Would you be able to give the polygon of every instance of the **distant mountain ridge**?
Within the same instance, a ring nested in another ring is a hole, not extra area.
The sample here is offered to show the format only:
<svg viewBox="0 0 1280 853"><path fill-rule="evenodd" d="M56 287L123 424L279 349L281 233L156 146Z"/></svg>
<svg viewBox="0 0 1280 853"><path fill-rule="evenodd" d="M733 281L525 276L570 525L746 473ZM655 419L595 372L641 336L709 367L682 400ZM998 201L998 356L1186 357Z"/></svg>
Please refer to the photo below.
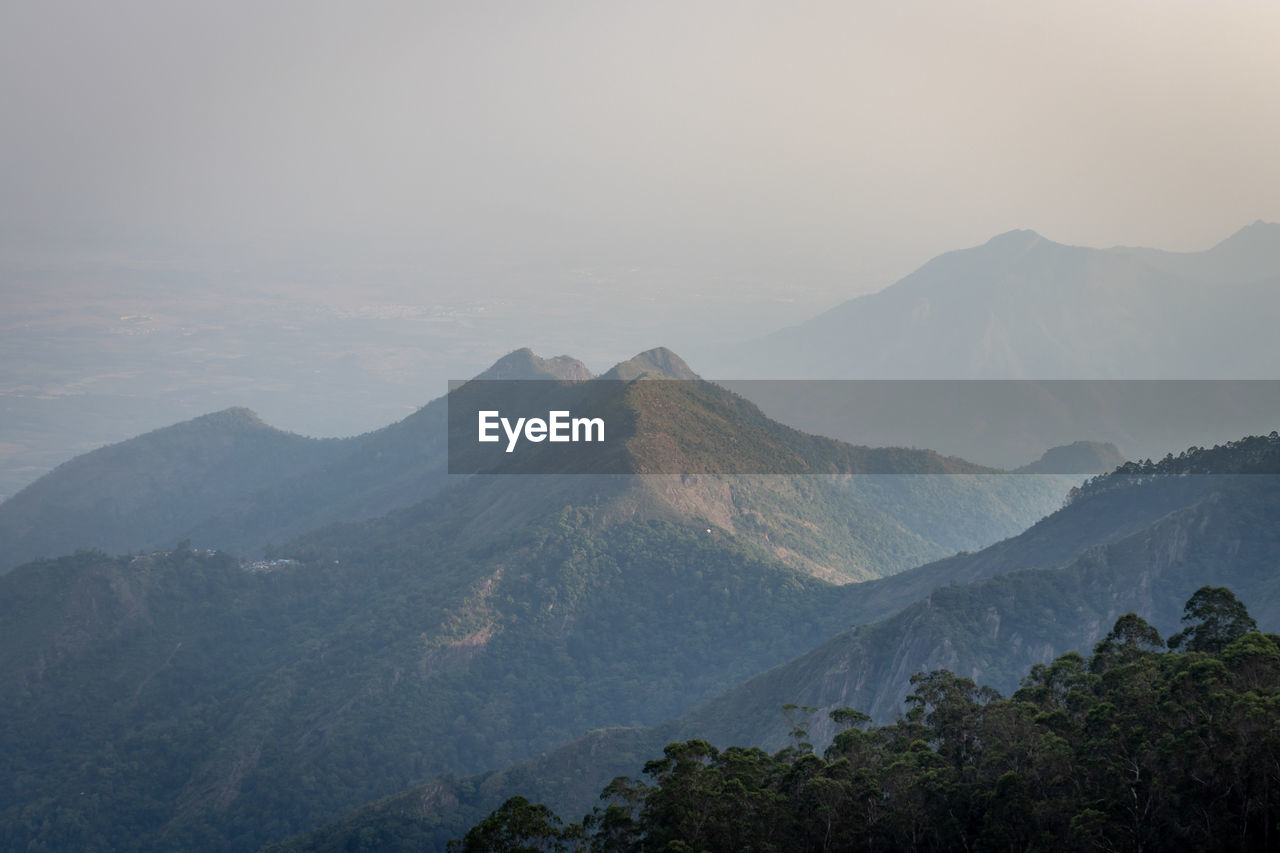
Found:
<svg viewBox="0 0 1280 853"><path fill-rule="evenodd" d="M616 365L599 378L606 380L631 380L639 378L658 378L674 380L695 380L700 378L680 357L665 347L657 347Z"/></svg>
<svg viewBox="0 0 1280 853"><path fill-rule="evenodd" d="M432 496L447 484L447 398L442 396L396 424L355 438L318 441L273 430L246 409L229 410L160 430L75 458L0 505L0 570L37 558L93 547L116 553L167 548L182 539L247 555L329 523L373 518ZM680 380L669 395L641 382L614 403L623 420L643 427L612 471L619 473L856 473L867 470L907 473L992 473L989 469L927 451L860 448L794 431L765 417L755 406L715 386L695 380L697 376L674 352L658 347L619 364L593 384L586 366L566 356L543 360L526 348L509 354L475 379L485 381L558 380L586 394L641 379ZM889 571L1013 533L1053 507L1053 485L991 483L968 493L991 519L969 518L970 533L935 535L922 518L902 528L900 519L886 518L875 506L878 486L868 486L866 499L847 504L886 527L901 545ZM731 517L760 510L724 510L728 489L708 483L703 490L654 486L641 505L664 506L668 517L696 511L735 529ZM831 554L815 563L792 546L774 542L769 547L787 562L832 578L859 579L884 572L875 554ZM742 508L754 505L741 484L736 495ZM781 531L758 530L761 544ZM836 566L851 559L859 568L850 572ZM832 495L818 496L809 489L809 499L828 503ZM966 490L958 480L941 488Z"/></svg>
<svg viewBox="0 0 1280 853"><path fill-rule="evenodd" d="M445 398L441 396L395 424L352 438L316 440L275 430L246 408L226 409L75 457L0 504L0 573L34 558L69 553L77 548L100 548L112 553L170 547L179 540L251 554L304 531L334 521L373 517L426 498L447 483L445 456ZM565 356L542 360L526 348L507 354L483 374L484 378L578 380L592 377L583 363Z"/></svg>
<svg viewBox="0 0 1280 853"><path fill-rule="evenodd" d="M496 520L481 528L489 538L506 525L529 520L535 508L560 502L600 504L595 516L601 526L642 519L708 525L797 570L834 582L869 579L905 569L956 550L977 547L1021 530L1057 505L1069 484L1062 477L1019 478L926 450L860 447L796 431L767 418L753 404L712 383L704 382L674 353L659 347L636 356L594 380L558 389L557 404L572 409L576 400L607 406L613 444L599 457L575 450L565 453L541 444L527 457L510 457L498 447L491 456L499 461L482 476L457 487L439 512ZM490 390L479 381L454 390L460 401ZM353 535L346 528L339 534L316 531L331 548ZM499 385L498 393L513 396L527 389Z"/></svg>
<svg viewBox="0 0 1280 853"><path fill-rule="evenodd" d="M539 357L528 347L516 350L501 358L490 367L474 378L481 380L529 380L552 379L567 381L583 381L593 378L591 372L582 362L565 355L548 358Z"/></svg>
<svg viewBox="0 0 1280 853"><path fill-rule="evenodd" d="M1000 234L981 246L943 254L881 292L854 298L798 326L718 352L696 353L710 375L727 378L928 378L1071 378L1272 378L1278 354L1268 331L1280 321L1280 224L1256 222L1204 252L1178 253L1127 247L1100 249L1061 245L1025 229Z"/></svg>
<svg viewBox="0 0 1280 853"><path fill-rule="evenodd" d="M67 553L78 547L97 547L119 552L174 542L205 520L208 507L229 506L246 494L304 474L341 457L341 441L311 439L270 428L248 409L232 408L168 427L71 459L0 505L0 571L37 556Z"/></svg>
<svg viewBox="0 0 1280 853"><path fill-rule="evenodd" d="M1109 442L1080 441L1067 445L1050 448L1036 461L1016 469L1014 473L1054 473L1093 474L1110 472L1123 463L1125 459L1116 446Z"/></svg>

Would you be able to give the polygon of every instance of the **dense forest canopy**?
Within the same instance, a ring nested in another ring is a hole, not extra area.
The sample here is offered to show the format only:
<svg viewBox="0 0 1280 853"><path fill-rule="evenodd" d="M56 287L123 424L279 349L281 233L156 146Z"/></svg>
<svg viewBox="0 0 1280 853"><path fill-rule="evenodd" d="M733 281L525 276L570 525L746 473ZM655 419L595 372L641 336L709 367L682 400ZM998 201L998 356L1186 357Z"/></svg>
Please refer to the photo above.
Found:
<svg viewBox="0 0 1280 853"><path fill-rule="evenodd" d="M1157 477L1217 476L1244 474L1280 474L1280 433L1274 431L1264 436L1250 436L1210 448L1191 447L1175 456L1171 452L1158 462L1150 460L1126 462L1109 473L1095 476L1069 492L1068 502L1115 488L1138 485Z"/></svg>
<svg viewBox="0 0 1280 853"><path fill-rule="evenodd" d="M1169 651L1157 631L1134 613L1122 616L1088 659L1074 652L1032 669L1008 698L944 670L917 674L904 716L890 726L868 727L869 717L849 708L831 712L843 729L820 757L806 738L806 708L786 707L795 721L793 744L772 755L756 748L718 749L701 740L673 743L643 768L645 780L618 777L602 792L600 806L578 823L567 824L545 807L514 796L450 847L453 851L592 851L1081 850L1271 850L1280 843L1280 635L1258 633L1244 607L1227 588L1204 587L1188 601L1177 651ZM379 842L394 843L394 827L389 826Z"/></svg>

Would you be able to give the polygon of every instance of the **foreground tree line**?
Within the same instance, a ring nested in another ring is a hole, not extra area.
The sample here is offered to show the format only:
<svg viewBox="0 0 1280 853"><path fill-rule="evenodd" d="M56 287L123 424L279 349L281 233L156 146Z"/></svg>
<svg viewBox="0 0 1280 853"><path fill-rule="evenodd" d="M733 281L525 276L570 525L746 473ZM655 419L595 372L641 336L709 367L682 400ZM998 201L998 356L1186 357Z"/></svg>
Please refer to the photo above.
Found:
<svg viewBox="0 0 1280 853"><path fill-rule="evenodd" d="M1008 699L944 670L914 676L905 716L891 725L871 727L867 715L847 708L830 713L843 729L820 757L805 739L805 721L815 709L786 707L794 725L792 745L772 755L754 747L719 750L699 739L670 745L643 769L648 782L619 776L600 795L604 803L579 823L566 824L546 807L514 796L448 848L453 851L566 851L1115 850L1280 850L1280 635L1259 633L1245 608L1228 589L1203 587L1186 603L1183 631L1166 641L1134 612L1121 617L1087 660L1076 652L1034 667Z"/></svg>

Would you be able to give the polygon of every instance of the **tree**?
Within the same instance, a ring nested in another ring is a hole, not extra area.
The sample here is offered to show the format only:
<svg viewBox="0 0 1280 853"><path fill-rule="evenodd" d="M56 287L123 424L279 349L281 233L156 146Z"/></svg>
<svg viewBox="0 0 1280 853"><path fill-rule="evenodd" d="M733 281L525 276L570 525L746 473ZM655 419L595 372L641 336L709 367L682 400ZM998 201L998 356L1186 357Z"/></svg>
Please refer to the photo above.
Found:
<svg viewBox="0 0 1280 853"><path fill-rule="evenodd" d="M1197 590L1186 603L1181 621L1187 626L1183 631L1170 637L1168 643L1169 648L1174 649L1185 647L1186 651L1218 654L1233 641L1257 629L1256 622L1249 614L1246 608L1228 588L1204 586Z"/></svg>
<svg viewBox="0 0 1280 853"><path fill-rule="evenodd" d="M924 723L939 754L952 760L957 769L963 767L972 755L977 724L985 705L1000 698L998 692L988 687L978 687L971 679L959 677L947 670L938 670L927 673L917 673L909 680L915 691L906 697L906 702L912 706L905 715L908 722Z"/></svg>
<svg viewBox="0 0 1280 853"><path fill-rule="evenodd" d="M1115 666L1132 663L1139 659L1164 650L1165 644L1156 629L1132 611L1120 617L1109 634L1095 646L1094 657L1091 665L1095 672L1104 671Z"/></svg>
<svg viewBox="0 0 1280 853"><path fill-rule="evenodd" d="M497 853L501 851L520 853L542 853L546 851L565 851L569 849L566 842L574 837L576 825L566 831L561 829L562 820L543 804L532 804L523 796L513 796L468 832L460 845L455 842L450 843L450 849L462 853Z"/></svg>
<svg viewBox="0 0 1280 853"><path fill-rule="evenodd" d="M1034 668L1010 700L945 670L914 675L907 713L889 726L872 726L866 715L844 707L829 713L840 734L822 757L792 745L770 756L758 747L717 749L700 739L667 745L663 757L645 765L649 786L620 776L601 795L612 804L558 836L566 848L605 853L721 851L966 850L1144 851L1153 850L1274 850L1280 806L1280 636L1250 631L1253 621L1227 590L1203 588L1188 603L1183 643L1200 652L1238 635L1217 654L1166 652L1155 629L1133 613L1122 616L1088 661L1075 652ZM803 729L798 715L812 709L789 706L791 728ZM496 834L482 850L512 849Z"/></svg>

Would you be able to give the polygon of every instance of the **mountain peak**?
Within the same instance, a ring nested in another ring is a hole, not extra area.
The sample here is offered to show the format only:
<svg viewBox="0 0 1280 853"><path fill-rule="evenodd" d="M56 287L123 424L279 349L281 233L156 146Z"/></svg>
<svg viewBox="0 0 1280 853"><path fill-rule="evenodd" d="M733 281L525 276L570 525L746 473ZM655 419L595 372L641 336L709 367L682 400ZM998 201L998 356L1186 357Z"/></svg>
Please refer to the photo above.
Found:
<svg viewBox="0 0 1280 853"><path fill-rule="evenodd" d="M1014 473L1049 474L1093 474L1110 472L1125 461L1124 457L1113 443L1083 440L1067 445L1050 448L1036 461L1017 469Z"/></svg>
<svg viewBox="0 0 1280 853"><path fill-rule="evenodd" d="M206 414L193 419L187 423L229 428L271 428L254 411L246 407L237 406Z"/></svg>
<svg viewBox="0 0 1280 853"><path fill-rule="evenodd" d="M1259 220L1243 228L1199 256L1211 262L1218 277L1233 278L1240 281L1260 281L1274 278L1280 259L1280 224Z"/></svg>
<svg viewBox="0 0 1280 853"><path fill-rule="evenodd" d="M539 357L530 348L526 347L514 351L501 358L490 367L475 378L485 380L518 380L551 379L569 381L578 381L593 378L590 370L581 362L566 355L557 356L549 359Z"/></svg>
<svg viewBox="0 0 1280 853"><path fill-rule="evenodd" d="M1253 223L1242 228L1215 246L1211 251L1227 248L1239 249L1272 248L1280 243L1280 223L1273 223L1258 219Z"/></svg>
<svg viewBox="0 0 1280 853"><path fill-rule="evenodd" d="M628 380L644 378L695 380L700 378L679 356L666 347L658 347L640 353L628 360L621 362L602 375L601 379L618 380Z"/></svg>
<svg viewBox="0 0 1280 853"><path fill-rule="evenodd" d="M984 246L1017 249L1026 249L1046 239L1034 231L1027 229L1015 229L992 237Z"/></svg>

